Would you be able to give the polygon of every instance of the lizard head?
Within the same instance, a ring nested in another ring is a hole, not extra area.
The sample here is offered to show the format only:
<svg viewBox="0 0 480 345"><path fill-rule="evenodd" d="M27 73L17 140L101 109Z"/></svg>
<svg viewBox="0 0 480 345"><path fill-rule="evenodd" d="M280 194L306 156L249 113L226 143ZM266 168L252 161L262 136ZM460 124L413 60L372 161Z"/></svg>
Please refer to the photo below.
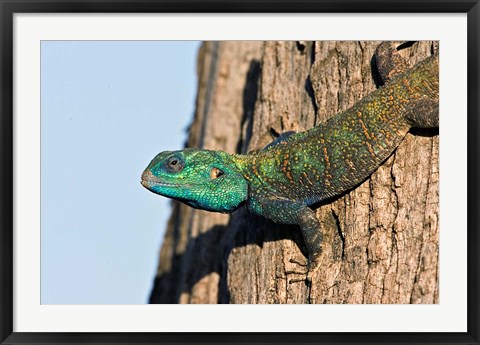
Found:
<svg viewBox="0 0 480 345"><path fill-rule="evenodd" d="M178 200L192 207L217 212L232 212L239 207L241 203L247 199L248 186L246 181L229 154L221 151L215 151L195 149L185 149L177 151L167 151L159 153L150 163L142 174L141 184L150 191L157 194Z"/></svg>

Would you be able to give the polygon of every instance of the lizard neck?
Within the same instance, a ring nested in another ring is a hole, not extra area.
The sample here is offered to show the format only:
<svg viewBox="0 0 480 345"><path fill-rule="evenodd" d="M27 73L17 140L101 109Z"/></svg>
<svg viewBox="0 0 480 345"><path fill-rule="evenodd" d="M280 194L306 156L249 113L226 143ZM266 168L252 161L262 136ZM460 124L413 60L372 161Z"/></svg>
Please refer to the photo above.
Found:
<svg viewBox="0 0 480 345"><path fill-rule="evenodd" d="M242 174L245 175L245 172L248 168L250 161L251 163L252 158L252 154L230 154L230 157L233 163Z"/></svg>

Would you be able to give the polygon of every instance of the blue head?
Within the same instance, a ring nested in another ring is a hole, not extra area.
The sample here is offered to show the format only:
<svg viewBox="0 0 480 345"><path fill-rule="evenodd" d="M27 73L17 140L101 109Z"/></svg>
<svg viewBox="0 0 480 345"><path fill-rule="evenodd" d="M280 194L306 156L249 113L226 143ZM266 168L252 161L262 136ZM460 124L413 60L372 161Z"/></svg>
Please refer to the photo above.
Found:
<svg viewBox="0 0 480 345"><path fill-rule="evenodd" d="M147 189L157 194L181 201L192 207L217 212L232 212L240 206L247 198L248 186L246 181L235 163L234 156L221 151L215 151L195 149L185 149L177 151L165 151L160 153L152 160L143 173L141 183Z"/></svg>

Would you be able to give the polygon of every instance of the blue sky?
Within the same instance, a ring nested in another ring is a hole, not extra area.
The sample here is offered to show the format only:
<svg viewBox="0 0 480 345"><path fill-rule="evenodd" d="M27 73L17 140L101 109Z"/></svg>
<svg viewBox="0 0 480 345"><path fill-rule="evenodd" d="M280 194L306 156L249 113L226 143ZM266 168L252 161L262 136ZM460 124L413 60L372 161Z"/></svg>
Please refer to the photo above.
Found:
<svg viewBox="0 0 480 345"><path fill-rule="evenodd" d="M140 175L151 159L160 151L183 148L186 138L186 130L193 116L196 91L196 54L201 42L185 41L43 41L41 48L41 304L140 304L147 303L156 269L159 251L170 210L170 203L167 199L149 192L140 185Z"/></svg>

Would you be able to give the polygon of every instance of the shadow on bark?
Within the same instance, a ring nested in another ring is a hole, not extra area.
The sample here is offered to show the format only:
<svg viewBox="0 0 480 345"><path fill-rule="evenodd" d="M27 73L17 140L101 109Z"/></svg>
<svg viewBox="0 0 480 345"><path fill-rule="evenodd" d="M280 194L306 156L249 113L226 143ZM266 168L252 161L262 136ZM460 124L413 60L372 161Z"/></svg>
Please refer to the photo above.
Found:
<svg viewBox="0 0 480 345"><path fill-rule="evenodd" d="M191 293L194 286L203 278L212 273L218 273L220 277L219 286L219 298L218 303L225 304L230 303L229 291L227 282L228 270L228 257L233 249L251 245L256 245L261 248L267 242L275 242L281 240L292 240L306 256L306 252L301 235L296 226L278 225L266 219L250 214L245 208L232 216L228 225L224 226L218 225L214 226L190 241L187 247L187 252L195 252L195 249L215 246L216 258L209 270L189 270L184 288L180 290L182 275L173 270L161 274L156 276L149 300L149 304L168 304L177 303L183 293ZM182 254L172 257L172 267L182 267L180 263L187 258ZM230 236L226 236L227 229L231 232ZM226 237L230 239L234 237L233 241L227 241Z"/></svg>

